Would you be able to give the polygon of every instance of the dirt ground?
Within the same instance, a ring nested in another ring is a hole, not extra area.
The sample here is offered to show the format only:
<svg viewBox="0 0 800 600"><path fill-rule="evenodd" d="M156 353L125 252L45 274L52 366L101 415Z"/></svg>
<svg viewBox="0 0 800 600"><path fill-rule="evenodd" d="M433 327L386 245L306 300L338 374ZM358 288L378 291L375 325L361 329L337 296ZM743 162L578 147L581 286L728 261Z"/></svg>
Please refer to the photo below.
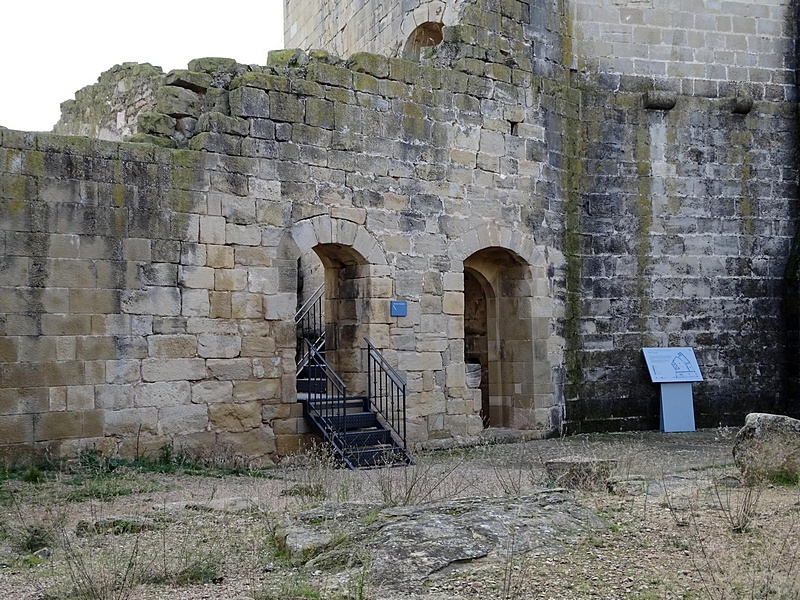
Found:
<svg viewBox="0 0 800 600"><path fill-rule="evenodd" d="M730 454L736 430L720 429L687 433L638 433L577 436L561 439L485 445L415 455L416 466L353 472L336 468L323 452L312 452L268 469L249 469L225 457L204 457L207 468L197 467L198 457L186 457L173 450L149 462L132 465L87 453L78 460L51 470L22 469L10 471L0 485L2 539L0 543L0 599L265 599L277 598L372 599L415 598L655 599L664 598L800 598L798 574L800 487L789 485L743 486ZM558 547L522 552L508 551L501 560L458 561L429 575L419 584L401 589L375 577L368 547L346 545L356 528L372 526L388 507L421 506L460 499L527 498L542 491L568 487L569 501L599 517L601 527L588 527ZM331 565L290 548L283 532L302 514L312 510L327 527L341 519L340 534L319 544L327 548L340 543L345 558ZM561 479L546 469L549 460L565 458L609 467L581 478ZM361 507L358 519L343 517L354 504Z"/></svg>

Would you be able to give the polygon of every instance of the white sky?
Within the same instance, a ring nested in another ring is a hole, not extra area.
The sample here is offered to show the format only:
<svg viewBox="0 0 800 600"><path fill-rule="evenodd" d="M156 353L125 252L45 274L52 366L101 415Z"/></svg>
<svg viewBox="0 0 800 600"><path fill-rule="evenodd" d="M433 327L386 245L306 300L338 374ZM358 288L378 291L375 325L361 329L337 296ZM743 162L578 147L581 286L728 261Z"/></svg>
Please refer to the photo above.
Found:
<svg viewBox="0 0 800 600"><path fill-rule="evenodd" d="M283 0L136 0L129 2L117 0L3 0L0 17L0 125L13 129L48 132L60 117L60 103L74 97L76 90L96 82L101 73L122 62L149 63L163 68L164 72L187 67L190 59L210 56L227 57L248 64L266 64L268 50L283 48Z"/></svg>

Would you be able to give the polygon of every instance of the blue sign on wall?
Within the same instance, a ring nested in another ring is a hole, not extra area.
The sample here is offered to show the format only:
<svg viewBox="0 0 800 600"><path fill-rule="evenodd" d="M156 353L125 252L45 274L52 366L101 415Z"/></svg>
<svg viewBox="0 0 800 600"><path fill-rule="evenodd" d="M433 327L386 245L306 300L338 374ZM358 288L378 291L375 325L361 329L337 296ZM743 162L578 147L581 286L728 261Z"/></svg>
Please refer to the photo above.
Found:
<svg viewBox="0 0 800 600"><path fill-rule="evenodd" d="M407 302L405 301L394 300L390 302L390 316L395 317L407 317Z"/></svg>

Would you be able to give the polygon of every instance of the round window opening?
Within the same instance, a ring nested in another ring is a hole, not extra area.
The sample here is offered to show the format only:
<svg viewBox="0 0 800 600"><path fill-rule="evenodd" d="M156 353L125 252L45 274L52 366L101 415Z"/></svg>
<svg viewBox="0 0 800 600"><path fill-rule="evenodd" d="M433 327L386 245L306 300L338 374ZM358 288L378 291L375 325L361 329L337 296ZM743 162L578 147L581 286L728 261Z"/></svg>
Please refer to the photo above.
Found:
<svg viewBox="0 0 800 600"><path fill-rule="evenodd" d="M412 32L407 41L403 53L403 59L419 61L421 52L423 48L437 45L442 42L443 36L442 34L443 24L436 22L427 22L419 26Z"/></svg>

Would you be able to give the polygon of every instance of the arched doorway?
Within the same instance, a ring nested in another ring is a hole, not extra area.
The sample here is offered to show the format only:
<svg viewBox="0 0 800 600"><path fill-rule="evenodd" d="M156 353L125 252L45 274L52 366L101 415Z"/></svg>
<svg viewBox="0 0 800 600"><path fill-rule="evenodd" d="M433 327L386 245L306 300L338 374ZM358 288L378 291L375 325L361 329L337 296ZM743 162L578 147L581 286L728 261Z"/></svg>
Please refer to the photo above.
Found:
<svg viewBox="0 0 800 600"><path fill-rule="evenodd" d="M529 265L517 254L504 248L492 247L475 252L464 261L464 320L465 362L480 361L482 377L481 384L483 426L525 429L536 427L535 408L535 377L534 342L536 321L533 317L532 277Z"/></svg>
<svg viewBox="0 0 800 600"><path fill-rule="evenodd" d="M407 60L419 61L422 49L426 47L436 46L443 41L443 23L430 21L417 26L408 38L403 49L403 58Z"/></svg>
<svg viewBox="0 0 800 600"><path fill-rule="evenodd" d="M349 392L360 393L366 389L367 377L364 367L363 337L384 341L388 336L388 308L390 299L391 281L386 271L386 256L376 238L362 226L348 220L320 215L294 223L287 237L287 251L297 263L298 282L296 299L298 308L324 281L320 302L326 340L326 359L344 380Z"/></svg>
<svg viewBox="0 0 800 600"><path fill-rule="evenodd" d="M361 340L369 335L369 266L365 258L351 247L333 243L325 243L317 245L298 259L298 310L305 308L314 316L307 322L315 324L306 330L305 335L317 340L326 360L351 389L359 390L364 386ZM305 351L302 340L298 350L298 361L302 358Z"/></svg>
<svg viewBox="0 0 800 600"><path fill-rule="evenodd" d="M469 268L465 268L464 275L464 326L465 360L468 369L471 373L473 364L479 366L480 379L479 388L481 392L481 416L484 427L499 426L498 422L492 422L489 398L489 361L488 310L487 293L491 294L491 287L481 274Z"/></svg>

